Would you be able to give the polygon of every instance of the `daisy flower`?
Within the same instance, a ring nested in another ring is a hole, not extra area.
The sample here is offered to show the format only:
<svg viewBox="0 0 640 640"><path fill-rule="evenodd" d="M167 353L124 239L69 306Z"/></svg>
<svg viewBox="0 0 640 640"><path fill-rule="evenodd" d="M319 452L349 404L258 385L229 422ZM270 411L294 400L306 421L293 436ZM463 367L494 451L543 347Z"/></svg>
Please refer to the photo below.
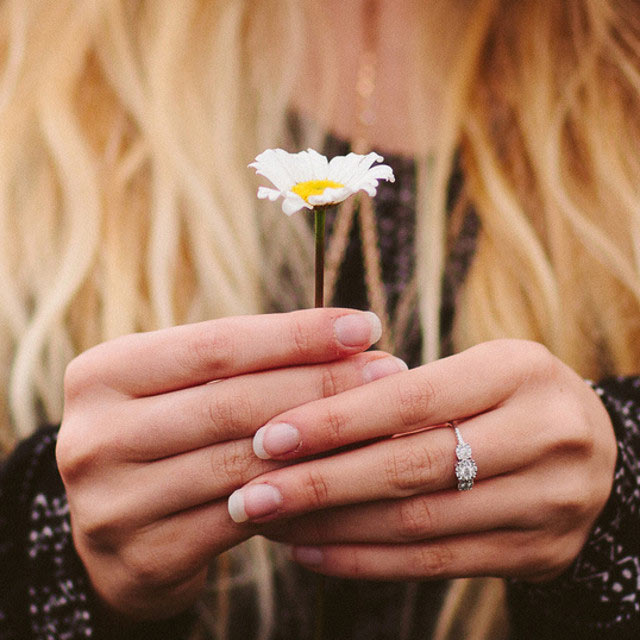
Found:
<svg viewBox="0 0 640 640"><path fill-rule="evenodd" d="M266 177L276 188L260 187L258 191L258 198L276 201L279 197L283 198L282 209L285 214L290 215L304 208L311 209L333 205L343 201L360 190L367 192L371 197L375 196L379 180L395 181L391 166L376 164L384 160L381 156L373 152L366 155L351 153L345 156L336 156L329 161L326 157L311 149L292 154L280 149L269 149L258 155L249 166L255 169L257 174Z"/></svg>

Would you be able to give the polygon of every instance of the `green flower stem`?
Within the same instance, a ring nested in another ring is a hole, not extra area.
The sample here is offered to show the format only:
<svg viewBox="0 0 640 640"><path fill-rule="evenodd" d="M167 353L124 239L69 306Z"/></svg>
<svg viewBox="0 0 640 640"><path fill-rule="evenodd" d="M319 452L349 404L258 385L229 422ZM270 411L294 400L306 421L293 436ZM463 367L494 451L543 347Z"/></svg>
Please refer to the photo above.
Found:
<svg viewBox="0 0 640 640"><path fill-rule="evenodd" d="M325 207L321 208L314 208L315 253L315 302L314 306L317 308L324 306L324 255L325 233Z"/></svg>
<svg viewBox="0 0 640 640"><path fill-rule="evenodd" d="M321 208L314 208L315 263L315 308L324 307L324 256L325 234L325 207ZM324 630L325 588L325 580L324 576L320 574L316 576L315 605L315 619L314 640L323 640Z"/></svg>

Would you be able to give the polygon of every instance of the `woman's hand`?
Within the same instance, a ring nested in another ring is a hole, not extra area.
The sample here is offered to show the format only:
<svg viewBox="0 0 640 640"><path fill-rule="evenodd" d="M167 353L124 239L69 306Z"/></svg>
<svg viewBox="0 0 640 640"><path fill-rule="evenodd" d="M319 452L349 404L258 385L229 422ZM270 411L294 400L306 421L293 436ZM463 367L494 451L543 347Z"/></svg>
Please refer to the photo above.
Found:
<svg viewBox="0 0 640 640"><path fill-rule="evenodd" d="M293 544L293 558L311 568L332 575L377 579L410 579L486 575L514 576L535 581L556 577L576 558L610 493L616 456L616 442L608 415L592 388L542 346L531 342L503 340L482 344L461 354L284 412L259 431L253 445L260 457L291 461L356 443L362 446L265 473L231 496L228 507L234 520L261 522L266 536ZM458 491L454 470L457 444L453 429L441 425L454 420L477 462L478 474L471 491Z"/></svg>
<svg viewBox="0 0 640 640"><path fill-rule="evenodd" d="M93 348L69 364L65 382L65 410L57 447L58 465L67 490L75 544L98 593L116 610L138 618L168 616L187 606L200 590L210 558L255 533L251 527L239 527L228 518L225 499L235 489L260 474L284 465L280 462L258 460L251 451L251 437L261 425L282 412L311 401L334 395L403 368L403 362L378 352L361 353L380 337L379 322L373 314L333 308L275 315L231 318L120 338Z"/></svg>

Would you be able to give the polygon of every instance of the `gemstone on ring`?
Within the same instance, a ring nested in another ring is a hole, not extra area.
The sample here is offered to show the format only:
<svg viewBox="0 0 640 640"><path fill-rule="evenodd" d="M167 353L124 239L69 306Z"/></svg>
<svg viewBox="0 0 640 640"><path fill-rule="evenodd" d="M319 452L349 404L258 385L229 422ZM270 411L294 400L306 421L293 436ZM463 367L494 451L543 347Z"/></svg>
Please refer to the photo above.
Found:
<svg viewBox="0 0 640 640"><path fill-rule="evenodd" d="M455 472L458 483L458 491L464 491L470 490L473 486L477 474L477 465L472 456L471 446L463 440L458 428L454 426L454 430L456 437L458 443L456 447L456 456L458 460L455 466Z"/></svg>
<svg viewBox="0 0 640 640"><path fill-rule="evenodd" d="M470 445L467 443L462 444L458 444L456 447L456 453L457 459L461 461L464 460L470 459L472 454Z"/></svg>
<svg viewBox="0 0 640 640"><path fill-rule="evenodd" d="M474 480L477 474L477 464L471 459L464 459L456 464L455 469L456 476L458 480L458 490L468 490L472 488Z"/></svg>

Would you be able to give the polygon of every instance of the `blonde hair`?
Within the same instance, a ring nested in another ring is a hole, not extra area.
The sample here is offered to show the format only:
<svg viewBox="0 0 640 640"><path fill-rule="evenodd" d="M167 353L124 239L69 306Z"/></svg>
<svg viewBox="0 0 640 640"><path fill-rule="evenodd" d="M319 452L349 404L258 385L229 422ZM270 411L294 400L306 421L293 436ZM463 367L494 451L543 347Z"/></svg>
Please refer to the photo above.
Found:
<svg viewBox="0 0 640 640"><path fill-rule="evenodd" d="M6 1L0 5L0 279L0 353L7 364L1 371L1 444L6 451L43 421L60 421L63 370L74 354L113 336L212 317L258 312L270 303L266 292L277 288L282 309L306 304L312 266L309 231L301 218L285 219L274 206L258 208L247 162L267 146L287 145L287 113L305 43L306 21L323 19L316 2L289 0L244 0L127 2L123 0ZM457 307L455 333L458 348L505 335L539 340L585 377L637 371L640 353L640 43L640 15L631 0L481 0L469 3L470 18L447 86L445 114L433 164L426 160L426 148L418 154L418 276L426 360L438 356L440 283L445 257L447 185L459 153L468 195L482 224L476 254ZM330 37L319 46L319 100L330 102L333 84ZM260 580L264 617L269 620L270 581ZM322 132L310 129L302 137L318 142ZM293 287L277 287L283 272L292 280Z"/></svg>
<svg viewBox="0 0 640 640"><path fill-rule="evenodd" d="M462 346L495 337L508 336L539 340L585 377L637 372L640 361L640 123L640 12L632 2L527 2L505 3L488 29L462 126L461 144L471 197L482 223L482 232L457 321L457 343Z"/></svg>
<svg viewBox="0 0 640 640"><path fill-rule="evenodd" d="M283 222L266 207L259 219L247 162L264 146L282 138L285 123L274 116L284 112L292 80L283 59L299 57L302 45L295 2L174 2L170 0L136 3L107 0L40 2L5 1L0 8L5 59L0 96L0 275L0 345L8 366L2 369L3 408L2 435L6 447L45 420L55 423L61 418L61 383L66 363L78 352L113 336L212 317L257 312L263 307L261 280L265 271L261 232L270 225L269 245L283 241ZM277 41L287 57L266 56L261 45L273 24L292 24ZM303 252L290 266L294 277L308 269ZM308 242L306 230L300 221L292 221L302 248Z"/></svg>

